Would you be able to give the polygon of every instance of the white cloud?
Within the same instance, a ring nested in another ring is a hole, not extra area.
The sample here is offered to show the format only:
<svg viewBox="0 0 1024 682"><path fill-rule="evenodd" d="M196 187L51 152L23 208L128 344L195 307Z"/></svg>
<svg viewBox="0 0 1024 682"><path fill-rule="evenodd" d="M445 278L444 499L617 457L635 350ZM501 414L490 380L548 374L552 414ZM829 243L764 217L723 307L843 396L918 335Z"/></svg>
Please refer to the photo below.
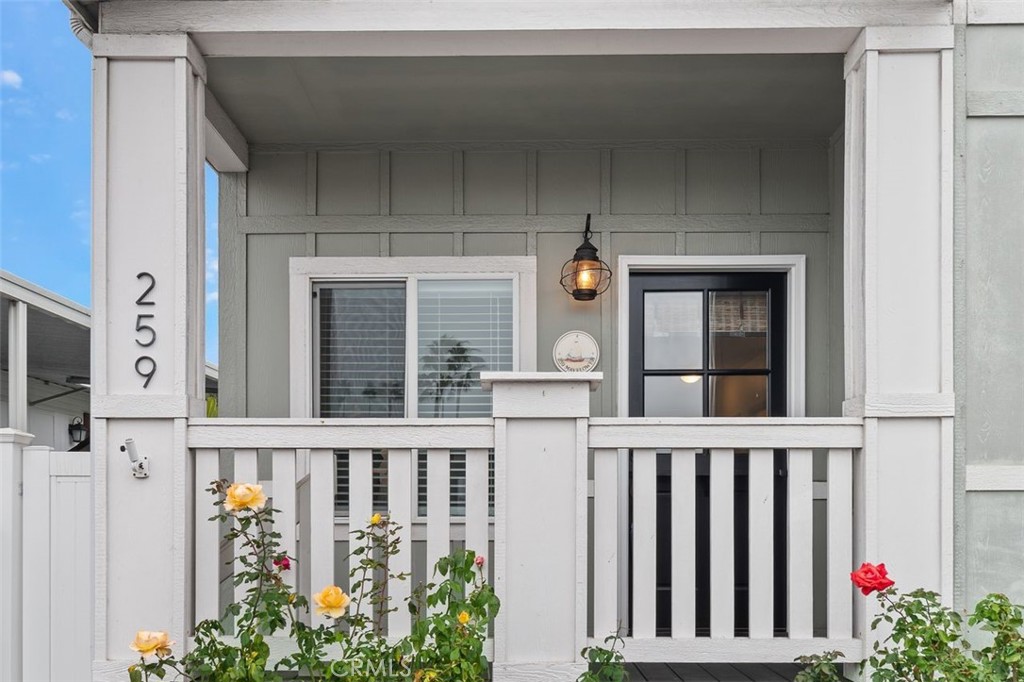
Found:
<svg viewBox="0 0 1024 682"><path fill-rule="evenodd" d="M206 300L207 304L216 303L219 299L219 295L217 291L211 291L206 293Z"/></svg>
<svg viewBox="0 0 1024 682"><path fill-rule="evenodd" d="M15 170L19 168L19 164L16 162L10 162L0 161L0 171L10 171Z"/></svg>
<svg viewBox="0 0 1024 682"><path fill-rule="evenodd" d="M2 70L0 73L0 85L16 89L20 89L23 82L21 75L12 70Z"/></svg>
<svg viewBox="0 0 1024 682"><path fill-rule="evenodd" d="M56 118L63 121L72 121L75 117L73 113L67 109L62 108L55 113Z"/></svg>
<svg viewBox="0 0 1024 682"><path fill-rule="evenodd" d="M40 164L45 162L51 159L53 157L49 154L42 153L40 154L32 154L28 157L35 163Z"/></svg>

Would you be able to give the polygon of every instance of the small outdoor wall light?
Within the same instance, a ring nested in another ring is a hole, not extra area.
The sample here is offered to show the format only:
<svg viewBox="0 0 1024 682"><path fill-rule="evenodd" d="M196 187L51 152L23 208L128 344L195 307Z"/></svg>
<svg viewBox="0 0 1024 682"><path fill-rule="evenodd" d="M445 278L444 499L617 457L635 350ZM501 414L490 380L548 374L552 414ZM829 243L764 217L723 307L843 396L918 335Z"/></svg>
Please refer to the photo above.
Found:
<svg viewBox="0 0 1024 682"><path fill-rule="evenodd" d="M71 441L76 444L83 442L87 436L88 432L88 427L83 423L83 419L80 417L74 417L68 428Z"/></svg>
<svg viewBox="0 0 1024 682"><path fill-rule="evenodd" d="M591 214L587 214L583 243L577 248L572 259L568 260L563 266L560 281L561 285L575 300L584 301L591 301L608 289L612 273L607 263L599 259L597 248L589 241L592 235L590 227L591 219Z"/></svg>

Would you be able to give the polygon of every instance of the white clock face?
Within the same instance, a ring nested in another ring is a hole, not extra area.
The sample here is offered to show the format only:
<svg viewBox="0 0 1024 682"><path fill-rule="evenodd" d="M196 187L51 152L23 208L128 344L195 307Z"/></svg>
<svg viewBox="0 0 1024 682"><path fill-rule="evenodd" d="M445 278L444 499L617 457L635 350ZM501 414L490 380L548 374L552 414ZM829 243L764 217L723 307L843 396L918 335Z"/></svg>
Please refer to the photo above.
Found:
<svg viewBox="0 0 1024 682"><path fill-rule="evenodd" d="M597 366L600 354L598 344L592 336L583 331L571 331L564 334L556 341L553 351L553 358L555 366L562 372L584 372L591 371Z"/></svg>

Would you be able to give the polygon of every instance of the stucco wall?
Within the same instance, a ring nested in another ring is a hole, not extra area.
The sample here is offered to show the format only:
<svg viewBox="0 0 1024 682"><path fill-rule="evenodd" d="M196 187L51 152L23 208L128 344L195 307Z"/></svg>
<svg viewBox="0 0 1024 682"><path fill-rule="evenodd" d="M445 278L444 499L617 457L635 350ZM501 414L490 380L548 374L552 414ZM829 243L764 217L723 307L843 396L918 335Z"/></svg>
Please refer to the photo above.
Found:
<svg viewBox="0 0 1024 682"><path fill-rule="evenodd" d="M1024 255L1024 109L1024 25L967 26L962 65L965 79L966 119L963 123L964 183L960 203L965 209L957 251L961 260L958 297L960 312L956 332L959 372L957 425L960 453L967 467L990 465L1024 465ZM969 607L983 594L997 590L1008 593L1019 603L1024 602L1024 491L983 491L967 489L961 509L962 598ZM1002 106L1017 101L1017 109Z"/></svg>
<svg viewBox="0 0 1024 682"><path fill-rule="evenodd" d="M530 255L538 258L538 370L552 370L550 349L557 336L570 329L585 329L600 341L606 382L592 398L594 415L614 415L616 332L615 289L595 303L574 303L557 285L558 272L579 243L584 213L592 212L602 257L614 267L622 254L804 254L808 257L807 306L807 402L809 415L840 415L842 396L842 224L831 213L835 160L827 140L807 142L744 142L670 143L612 147L545 144L483 148L478 145L433 145L347 149L253 150L249 174L222 176L220 205L221 303L221 415L286 416L288 411L287 259L291 256L479 256Z"/></svg>

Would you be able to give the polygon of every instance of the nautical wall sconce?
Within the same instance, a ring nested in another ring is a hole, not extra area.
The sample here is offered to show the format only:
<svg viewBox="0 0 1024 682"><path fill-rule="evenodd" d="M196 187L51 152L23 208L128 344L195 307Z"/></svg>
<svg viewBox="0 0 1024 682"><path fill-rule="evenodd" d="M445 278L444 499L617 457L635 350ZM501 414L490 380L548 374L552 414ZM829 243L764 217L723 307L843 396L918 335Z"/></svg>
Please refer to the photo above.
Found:
<svg viewBox="0 0 1024 682"><path fill-rule="evenodd" d="M589 241L592 235L590 227L591 219L591 214L587 214L583 242L576 250L574 256L563 265L560 281L562 288L577 301L588 301L593 300L608 289L612 273L608 264L598 258L598 249Z"/></svg>
<svg viewBox="0 0 1024 682"><path fill-rule="evenodd" d="M83 442L86 438L88 434L88 427L83 422L83 418L75 416L69 425L68 428L69 435L72 443L78 444Z"/></svg>

